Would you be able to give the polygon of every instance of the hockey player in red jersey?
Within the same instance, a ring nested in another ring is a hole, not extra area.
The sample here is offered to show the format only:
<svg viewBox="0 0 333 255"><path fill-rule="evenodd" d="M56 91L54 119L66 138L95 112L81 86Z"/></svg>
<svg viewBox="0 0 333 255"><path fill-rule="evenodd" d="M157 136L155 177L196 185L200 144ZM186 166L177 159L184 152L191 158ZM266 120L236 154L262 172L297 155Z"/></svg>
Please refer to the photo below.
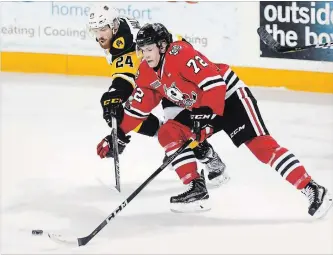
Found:
<svg viewBox="0 0 333 255"><path fill-rule="evenodd" d="M134 79L141 61L141 56L137 56L135 38L140 26L138 21L129 17L120 16L118 10L114 8L108 3L101 4L103 5L98 4L91 9L87 25L91 34L105 51L107 61L110 65L112 83L108 90L102 96L100 101L103 111L103 117L110 127L112 126L111 117L111 111L118 112L112 102L121 100L124 104L129 98L134 90L135 84ZM208 178L213 185L218 186L227 182L229 178L225 170L226 166L210 144L206 141L194 149L194 155L199 161L203 163L208 174ZM146 136L155 137L162 121L153 114L150 114L146 119L138 124L134 131ZM175 113L179 112L179 107L166 99L163 99L162 104L165 119L172 118ZM120 155L130 141L130 136L122 137L122 144L119 144L118 151ZM111 135L106 137L100 144L100 149L103 144L110 143L111 139ZM110 151L103 156L109 157L113 157L113 152ZM116 97L118 100L112 100Z"/></svg>
<svg viewBox="0 0 333 255"><path fill-rule="evenodd" d="M258 108L257 103L250 90L231 69L227 64L216 65L209 60L185 41L179 42L172 42L172 36L162 24L147 24L139 30L136 41L138 49L143 56L144 60L140 65L136 80L137 87L133 94L133 99L130 104L125 110L123 119L119 126L121 131L125 134L129 132L148 116L151 111L163 98L167 98L174 103L186 110L180 118L168 120L159 130L158 138L167 155L171 154L193 135L192 128L194 120L199 121L201 129L197 134L197 139L201 142L220 130L224 130L238 148L244 143L258 160L268 165L308 198L309 202L308 213L319 218L324 216L332 205L332 197L325 188L314 181L294 154L278 143L269 133L264 123ZM179 195L171 197L170 201L172 209L179 211L183 211L207 209L206 202L209 196L203 177L198 174L196 162L190 158L193 152L187 150L171 162L183 183L188 186L188 190ZM107 145L104 150L109 152L110 148Z"/></svg>

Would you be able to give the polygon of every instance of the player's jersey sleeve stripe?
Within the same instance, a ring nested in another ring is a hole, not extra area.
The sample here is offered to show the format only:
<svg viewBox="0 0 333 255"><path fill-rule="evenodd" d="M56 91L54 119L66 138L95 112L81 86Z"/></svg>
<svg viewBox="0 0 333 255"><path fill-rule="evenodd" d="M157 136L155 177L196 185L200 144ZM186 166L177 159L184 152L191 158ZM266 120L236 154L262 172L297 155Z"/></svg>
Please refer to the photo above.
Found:
<svg viewBox="0 0 333 255"><path fill-rule="evenodd" d="M219 75L215 75L217 76L207 77L198 84L198 87L201 87L202 86L207 82L211 80L217 79L222 77Z"/></svg>
<svg viewBox="0 0 333 255"><path fill-rule="evenodd" d="M246 87L247 87L242 80L240 80L238 76L229 68L223 75L223 79L224 79L227 85L226 94L225 99L227 99L236 91L241 88Z"/></svg>
<svg viewBox="0 0 333 255"><path fill-rule="evenodd" d="M206 91L218 86L224 86L226 85L222 78L221 78L219 79L218 79L214 81L207 82L207 83L200 88L204 91Z"/></svg>
<svg viewBox="0 0 333 255"><path fill-rule="evenodd" d="M231 71L228 76L227 76L225 80L228 85L231 81L231 79L235 79L233 78L235 75L236 74L232 71Z"/></svg>
<svg viewBox="0 0 333 255"><path fill-rule="evenodd" d="M198 84L198 87L204 91L206 91L213 88L217 86L221 86L226 85L223 79L220 75L215 75L217 76L209 77L206 78Z"/></svg>
<svg viewBox="0 0 333 255"><path fill-rule="evenodd" d="M125 108L125 113L130 116L137 118L146 118L148 117L150 113L146 113L132 107L131 106L129 110L129 108Z"/></svg>
<svg viewBox="0 0 333 255"><path fill-rule="evenodd" d="M232 82L228 84L227 89L228 90L232 89L239 81L240 80L239 77L236 76L236 77Z"/></svg>
<svg viewBox="0 0 333 255"><path fill-rule="evenodd" d="M227 81L228 76L229 77L228 81L229 79L230 81L230 77L233 75L233 72L230 68L224 73L223 78L226 82L227 83L228 83ZM228 75L232 74L231 75L231 76Z"/></svg>

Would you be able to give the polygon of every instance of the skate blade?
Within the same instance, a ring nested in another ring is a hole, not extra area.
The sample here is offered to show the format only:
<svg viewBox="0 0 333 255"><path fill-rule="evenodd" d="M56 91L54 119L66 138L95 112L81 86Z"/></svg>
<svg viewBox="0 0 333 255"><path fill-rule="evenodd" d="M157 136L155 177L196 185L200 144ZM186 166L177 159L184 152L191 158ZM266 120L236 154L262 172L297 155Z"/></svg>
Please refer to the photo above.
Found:
<svg viewBox="0 0 333 255"><path fill-rule="evenodd" d="M320 219L326 216L329 211L332 207L333 203L333 198L331 194L327 192L324 197L323 200L323 202L316 212L314 213L313 217L317 218L315 219Z"/></svg>
<svg viewBox="0 0 333 255"><path fill-rule="evenodd" d="M172 203L170 206L170 210L175 213L190 213L205 212L211 210L208 199L204 199L206 200L202 200L189 203Z"/></svg>

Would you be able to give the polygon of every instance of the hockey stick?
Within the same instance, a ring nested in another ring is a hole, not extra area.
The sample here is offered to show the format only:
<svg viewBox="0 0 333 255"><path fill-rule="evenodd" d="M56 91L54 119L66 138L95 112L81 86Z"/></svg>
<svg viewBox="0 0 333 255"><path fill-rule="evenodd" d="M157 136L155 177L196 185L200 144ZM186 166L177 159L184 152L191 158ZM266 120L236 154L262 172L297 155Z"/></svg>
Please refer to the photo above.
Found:
<svg viewBox="0 0 333 255"><path fill-rule="evenodd" d="M328 43L316 44L306 46L292 47L285 46L281 46L279 42L276 41L270 33L268 33L264 26L262 26L257 29L257 32L260 38L268 47L276 52L281 53L286 53L297 52L309 49L311 48L326 47L333 45L333 42Z"/></svg>
<svg viewBox="0 0 333 255"><path fill-rule="evenodd" d="M115 218L117 214L123 210L146 186L160 173L178 156L188 147L193 148L197 146L198 142L192 138L188 139L175 153L168 157L158 169L143 183L123 202L103 221L96 229L87 236L79 238L76 238L72 240L68 240L61 236L52 233L48 233L49 238L54 241L58 243L72 244L80 246L84 246L106 226L111 220Z"/></svg>
<svg viewBox="0 0 333 255"><path fill-rule="evenodd" d="M115 178L116 184L115 188L120 192L120 178L119 159L118 143L117 138L117 121L114 115L112 113L111 117L112 125L112 129L111 133L113 150L114 166L115 174Z"/></svg>

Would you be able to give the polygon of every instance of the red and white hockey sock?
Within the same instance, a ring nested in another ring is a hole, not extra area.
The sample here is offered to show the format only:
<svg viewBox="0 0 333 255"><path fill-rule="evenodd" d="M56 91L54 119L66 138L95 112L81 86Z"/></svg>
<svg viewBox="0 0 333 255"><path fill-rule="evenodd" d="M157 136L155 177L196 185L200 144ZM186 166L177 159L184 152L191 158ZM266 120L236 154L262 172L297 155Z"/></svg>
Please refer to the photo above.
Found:
<svg viewBox="0 0 333 255"><path fill-rule="evenodd" d="M285 179L294 186L298 189L302 189L310 182L311 178L306 171L304 167L296 157L295 155L291 153L288 149L279 146L277 143L271 136L267 135L268 136L263 136L257 137L252 140L246 144L253 154L262 162L269 165Z"/></svg>
<svg viewBox="0 0 333 255"><path fill-rule="evenodd" d="M302 189L310 182L311 178L306 171L304 167L296 157L296 156L287 149L283 147L278 147L274 152L268 164L273 168L284 178L298 189Z"/></svg>
<svg viewBox="0 0 333 255"><path fill-rule="evenodd" d="M168 157L178 150L185 141L192 135L191 130L187 127L173 120L169 120L158 130L158 138L159 142L164 149ZM200 176L197 171L197 165L195 156L191 148L186 148L183 152L174 159L171 164L180 178L184 184L188 184L194 179Z"/></svg>
<svg viewBox="0 0 333 255"><path fill-rule="evenodd" d="M195 179L199 177L199 175L197 171L197 165L195 156L192 150L193 149L187 148L177 157L173 160L171 164L173 168L176 172L183 183L186 184L190 183L193 179ZM173 154L178 148L176 148L168 152L166 152L167 156L169 156Z"/></svg>

